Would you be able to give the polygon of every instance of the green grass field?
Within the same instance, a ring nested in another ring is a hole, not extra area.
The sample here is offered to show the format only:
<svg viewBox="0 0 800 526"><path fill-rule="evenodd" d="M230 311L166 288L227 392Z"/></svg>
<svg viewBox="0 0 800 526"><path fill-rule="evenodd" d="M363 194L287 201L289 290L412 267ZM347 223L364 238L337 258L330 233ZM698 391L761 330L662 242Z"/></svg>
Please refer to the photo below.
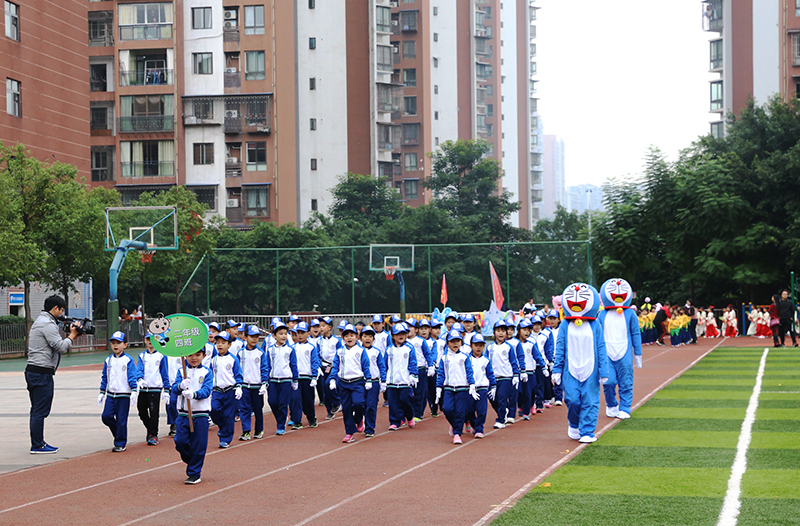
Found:
<svg viewBox="0 0 800 526"><path fill-rule="evenodd" d="M495 525L545 524L552 525L716 525L725 496L743 420L755 383L763 348L718 348L632 414L632 418L621 422L540 484L494 521ZM800 352L790 349L770 349L766 365L741 491L740 525L800 525ZM599 427L609 421L601 410Z"/></svg>

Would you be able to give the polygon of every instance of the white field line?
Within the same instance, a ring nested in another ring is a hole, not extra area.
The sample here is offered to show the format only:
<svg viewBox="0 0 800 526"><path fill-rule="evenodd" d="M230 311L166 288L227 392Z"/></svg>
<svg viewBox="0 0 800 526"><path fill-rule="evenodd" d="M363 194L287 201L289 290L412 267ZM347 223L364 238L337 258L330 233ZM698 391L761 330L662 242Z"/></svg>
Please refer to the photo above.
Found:
<svg viewBox="0 0 800 526"><path fill-rule="evenodd" d="M754 387L749 402L738 440L735 459L732 468L727 491L718 520L718 526L733 526L737 525L741 502L741 484L743 476L747 468L747 451L752 438L752 429L755 418L769 348L765 348L762 355Z"/></svg>

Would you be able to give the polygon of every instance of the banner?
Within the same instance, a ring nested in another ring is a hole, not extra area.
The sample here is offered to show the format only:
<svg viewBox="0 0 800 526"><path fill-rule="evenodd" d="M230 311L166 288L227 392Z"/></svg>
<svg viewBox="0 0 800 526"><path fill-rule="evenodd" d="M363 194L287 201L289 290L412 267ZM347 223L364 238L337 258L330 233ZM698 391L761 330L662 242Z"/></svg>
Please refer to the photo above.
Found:
<svg viewBox="0 0 800 526"><path fill-rule="evenodd" d="M208 338L208 330L206 324L200 319L188 314L175 314L164 317L159 315L148 323L148 330L151 334L151 342L156 350L167 356L176 357L181 357L203 350Z"/></svg>
<svg viewBox="0 0 800 526"><path fill-rule="evenodd" d="M492 285L493 297L495 303L498 309L502 309L504 304L504 298L501 285L492 263L489 261Z"/></svg>
<svg viewBox="0 0 800 526"><path fill-rule="evenodd" d="M440 298L440 302L444 305L442 306L446 306L448 299L446 280L446 276L443 274L442 288L441 291Z"/></svg>

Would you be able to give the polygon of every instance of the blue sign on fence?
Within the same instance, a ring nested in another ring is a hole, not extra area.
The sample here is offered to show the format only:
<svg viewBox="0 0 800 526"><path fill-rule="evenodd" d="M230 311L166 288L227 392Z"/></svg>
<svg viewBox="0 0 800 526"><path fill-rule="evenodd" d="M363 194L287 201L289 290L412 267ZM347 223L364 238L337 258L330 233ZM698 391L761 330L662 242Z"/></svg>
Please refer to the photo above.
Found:
<svg viewBox="0 0 800 526"><path fill-rule="evenodd" d="M10 306L24 306L24 293L8 293L9 303Z"/></svg>

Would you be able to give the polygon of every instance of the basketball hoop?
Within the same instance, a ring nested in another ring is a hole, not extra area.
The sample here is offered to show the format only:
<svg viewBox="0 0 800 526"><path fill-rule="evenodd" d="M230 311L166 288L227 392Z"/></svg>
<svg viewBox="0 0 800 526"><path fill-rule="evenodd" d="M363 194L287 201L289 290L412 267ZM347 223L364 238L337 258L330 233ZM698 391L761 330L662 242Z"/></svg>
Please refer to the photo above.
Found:
<svg viewBox="0 0 800 526"><path fill-rule="evenodd" d="M151 250L143 250L145 251L141 251L141 262L144 263L151 263L155 251Z"/></svg>
<svg viewBox="0 0 800 526"><path fill-rule="evenodd" d="M387 280L393 280L396 272L396 267L394 266L385 266L384 268L384 272Z"/></svg>

